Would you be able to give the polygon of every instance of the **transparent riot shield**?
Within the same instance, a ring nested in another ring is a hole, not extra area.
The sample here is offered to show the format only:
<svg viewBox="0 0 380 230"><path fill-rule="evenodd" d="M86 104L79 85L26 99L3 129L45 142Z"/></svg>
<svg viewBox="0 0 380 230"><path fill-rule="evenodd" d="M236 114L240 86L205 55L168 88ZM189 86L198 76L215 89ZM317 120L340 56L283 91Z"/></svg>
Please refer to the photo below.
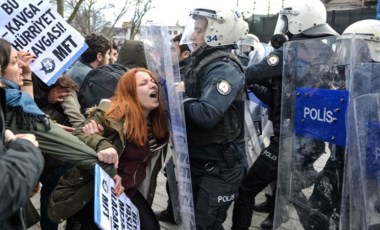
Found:
<svg viewBox="0 0 380 230"><path fill-rule="evenodd" d="M180 226L181 229L196 229L195 220L191 181L191 177L188 152L186 129L181 94L177 92L175 88L181 81L177 57L175 49L171 49L171 39L169 35L167 27L163 26L152 25L141 28L141 34L147 61L149 69L153 71L158 75L165 92L166 103L169 116L169 120L173 160L175 167L175 178L170 178L171 173L168 173L169 187L173 188L177 187L179 201L173 200L173 206L179 204L182 222ZM177 192L173 190L173 193Z"/></svg>
<svg viewBox="0 0 380 230"><path fill-rule="evenodd" d="M359 60L353 60L349 69L350 102L347 114L347 152L342 199L342 209L341 214L340 229L362 229L366 230L373 229L380 229L380 147L379 149L380 138L380 63L359 63L353 64ZM355 46L363 41L355 39ZM365 48L361 51L365 52Z"/></svg>
<svg viewBox="0 0 380 230"><path fill-rule="evenodd" d="M278 175L274 224L275 228L284 229L337 229L339 221L340 205L346 135L345 126L345 116L348 100L348 93L345 89L345 76L339 74L338 67L334 61L336 42L336 37L321 38L288 42L284 46L284 63L282 89L282 105L280 143L280 148L278 166Z"/></svg>
<svg viewBox="0 0 380 230"><path fill-rule="evenodd" d="M363 169L361 156L359 148L360 144L357 138L365 132L366 128L360 129L357 128L357 118L355 118L355 112L354 101L359 97L368 94L380 92L379 77L380 65L373 63L371 56L372 52L380 49L379 45L371 34L346 34L339 37L337 41L335 59L338 74L342 76L346 76L346 86L349 91L349 103L346 115L346 127L347 131L346 142L346 150L344 172L341 201L340 218L339 229L372 229L366 221L368 213L364 207L366 194L360 191L366 185L366 181L359 172Z"/></svg>
<svg viewBox="0 0 380 230"><path fill-rule="evenodd" d="M247 95L248 99L246 103L245 110L246 142L247 166L248 171L259 155L262 149L269 143L269 139L273 132L272 124L268 118L268 109L266 105L262 102L248 89ZM267 44L263 43L256 43L254 50L250 52L249 57L249 61L248 66L256 64L269 55L273 48ZM274 183L266 187L263 191L267 194L273 195L273 188L275 187Z"/></svg>
<svg viewBox="0 0 380 230"><path fill-rule="evenodd" d="M249 168L257 158L262 150L269 141L269 139L273 132L272 125L268 118L268 110L266 105L262 102L248 89L247 96L248 99L246 103L245 110L246 142L246 151L247 155L248 167ZM254 50L250 52L249 57L249 62L248 66L256 64L269 55L273 48L267 44L263 43L256 43Z"/></svg>
<svg viewBox="0 0 380 230"><path fill-rule="evenodd" d="M344 191L349 193L347 203L349 209L344 209L346 215L342 221L342 229L380 229L380 139L380 93L364 94L356 98L352 102L352 106L354 111L353 118L352 132L354 136L351 149L356 151L349 152L347 156L351 165L346 175L350 178L349 183L350 191Z"/></svg>
<svg viewBox="0 0 380 230"><path fill-rule="evenodd" d="M247 171L251 166L257 158L264 147L263 139L260 138L260 135L262 135L261 111L261 106L257 103L247 100L245 108L245 135L246 143L247 165Z"/></svg>

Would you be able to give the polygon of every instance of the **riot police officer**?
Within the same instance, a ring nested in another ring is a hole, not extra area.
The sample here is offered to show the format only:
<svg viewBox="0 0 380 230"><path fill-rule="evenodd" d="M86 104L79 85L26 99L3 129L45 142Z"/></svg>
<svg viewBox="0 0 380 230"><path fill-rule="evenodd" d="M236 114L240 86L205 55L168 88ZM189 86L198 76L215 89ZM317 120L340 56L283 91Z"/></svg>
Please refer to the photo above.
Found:
<svg viewBox="0 0 380 230"><path fill-rule="evenodd" d="M250 56L251 52L255 50L257 46L261 45L260 42L259 38L256 35L252 34L247 34L247 35L244 39L240 40L239 41L237 44L238 45L238 49L234 50L234 51L241 63L244 67L248 66L248 64L250 60Z"/></svg>
<svg viewBox="0 0 380 230"><path fill-rule="evenodd" d="M345 78L347 87L350 93L350 101L347 113L347 138L346 153L343 158L345 166L343 171L342 167L338 172L339 180L344 175L343 181L345 182L342 190L342 182L333 187L340 189L332 192L343 196L338 196L338 201L343 200L335 206L329 206L330 209L336 209L340 215L340 229L377 229L380 223L378 206L380 202L379 195L379 180L374 175L379 174L377 151L378 142L376 136L378 136L379 130L378 126L370 126L379 122L379 118L373 114L378 114L379 108L377 101L378 95L380 92L380 80L379 76L380 68L380 20L368 19L356 22L347 27L339 38L337 45L336 58L338 65L341 65L341 71ZM324 201L320 206L325 205ZM351 68L346 68L349 64ZM326 171L324 168L322 172Z"/></svg>
<svg viewBox="0 0 380 230"><path fill-rule="evenodd" d="M243 173L243 158L245 154L244 129L244 109L245 89L243 68L238 60L231 50L237 48L237 42L248 33L248 26L240 13L231 9L221 10L198 8L191 11L189 20L182 37L181 44L188 44L192 51L190 69L184 76L185 89L184 98L184 109L185 113L193 193L194 199L195 220L197 229L223 229L222 224L226 218L228 208L237 196L238 189Z"/></svg>
<svg viewBox="0 0 380 230"><path fill-rule="evenodd" d="M263 60L255 65L249 66L246 70L246 84L251 88L258 98L268 105L269 109L269 118L272 122L273 126L273 135L270 139L269 145L263 150L258 158L251 167L248 174L243 180L239 189L239 196L234 205L233 216L233 224L232 229L248 229L251 223L254 205L254 199L258 193L262 191L267 185L275 181L277 177L277 166L279 151L280 118L281 114L281 96L283 61L283 48L281 47L272 52ZM339 35L326 22L326 8L320 0L311 0L293 2L286 6L280 11L279 16L275 30L276 41L282 40L281 44L288 39L291 40L297 40ZM261 225L262 229L273 229L273 222L274 212L271 212ZM315 154L319 155L321 154L318 149ZM278 39L279 36L283 36L283 39Z"/></svg>

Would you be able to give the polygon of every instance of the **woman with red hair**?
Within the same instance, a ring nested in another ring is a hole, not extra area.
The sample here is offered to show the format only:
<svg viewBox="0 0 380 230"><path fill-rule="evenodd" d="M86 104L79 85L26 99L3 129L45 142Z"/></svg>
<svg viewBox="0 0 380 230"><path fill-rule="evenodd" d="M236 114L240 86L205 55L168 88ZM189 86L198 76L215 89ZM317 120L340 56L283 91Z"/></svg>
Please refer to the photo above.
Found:
<svg viewBox="0 0 380 230"><path fill-rule="evenodd" d="M102 100L97 108L93 108L87 120L75 130L74 134L85 143L98 151L105 149L113 148L116 154L104 154L99 153L98 156L102 161L118 165L117 172L121 177L125 193L131 200L139 211L141 229L160 229L159 223L155 216L150 204L147 200L148 194L139 188L149 180L149 192L154 193L156 178L157 174L161 167L161 158L166 149L169 134L166 113L164 105L161 100L158 81L153 72L143 68L133 68L128 71L121 77L119 81L113 97L109 100ZM93 202L87 202L92 198L93 194L88 194L82 198L84 199L76 202L81 203L85 202L89 207L82 208L80 213L87 214L88 218L84 218L82 214L80 220L83 229L93 229L86 224L93 225L93 212L89 212L87 208L92 209ZM90 123L95 122L102 127L100 133L89 134L83 132L82 127ZM66 186L60 183L55 191L59 191L60 186ZM77 178L71 178L78 180L78 174L72 173Z"/></svg>

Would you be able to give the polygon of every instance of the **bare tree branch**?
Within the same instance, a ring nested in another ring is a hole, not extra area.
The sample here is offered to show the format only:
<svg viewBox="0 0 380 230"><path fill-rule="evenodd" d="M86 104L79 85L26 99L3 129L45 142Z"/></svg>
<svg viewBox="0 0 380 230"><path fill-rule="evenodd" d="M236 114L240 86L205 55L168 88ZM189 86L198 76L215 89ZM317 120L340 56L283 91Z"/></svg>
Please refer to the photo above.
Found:
<svg viewBox="0 0 380 230"><path fill-rule="evenodd" d="M110 37L111 34L116 24L128 10L128 2L130 1L126 0L124 5L122 9L121 9L119 13L116 17L116 18L108 32L106 36L109 37Z"/></svg>
<svg viewBox="0 0 380 230"><path fill-rule="evenodd" d="M150 0L137 0L137 2L135 6L135 10L133 19L132 20L132 24L131 28L130 39L133 40L135 36L138 32L141 25L142 20L146 13L151 9L151 5L152 1ZM141 8L142 6L142 10Z"/></svg>

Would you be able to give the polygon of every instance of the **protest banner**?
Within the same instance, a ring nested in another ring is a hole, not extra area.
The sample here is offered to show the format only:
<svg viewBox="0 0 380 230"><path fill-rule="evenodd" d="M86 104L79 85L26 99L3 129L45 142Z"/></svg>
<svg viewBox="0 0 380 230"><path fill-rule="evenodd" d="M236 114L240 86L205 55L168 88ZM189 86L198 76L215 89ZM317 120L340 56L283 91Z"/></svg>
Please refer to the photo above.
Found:
<svg viewBox="0 0 380 230"><path fill-rule="evenodd" d="M94 206L94 221L101 229L106 230L136 230L140 229L140 223L139 214L137 209L131 201L124 193L119 196L116 195L114 189L115 184L113 179L97 164L95 167L95 183Z"/></svg>
<svg viewBox="0 0 380 230"><path fill-rule="evenodd" d="M80 33L70 26L53 8L48 0L31 0L27 1L21 0L3 0L0 4L0 36L11 43L14 49L18 51L24 50L32 53L37 58L31 65L32 71L44 82L48 85L53 84L62 73L75 62L78 58L88 47Z"/></svg>

